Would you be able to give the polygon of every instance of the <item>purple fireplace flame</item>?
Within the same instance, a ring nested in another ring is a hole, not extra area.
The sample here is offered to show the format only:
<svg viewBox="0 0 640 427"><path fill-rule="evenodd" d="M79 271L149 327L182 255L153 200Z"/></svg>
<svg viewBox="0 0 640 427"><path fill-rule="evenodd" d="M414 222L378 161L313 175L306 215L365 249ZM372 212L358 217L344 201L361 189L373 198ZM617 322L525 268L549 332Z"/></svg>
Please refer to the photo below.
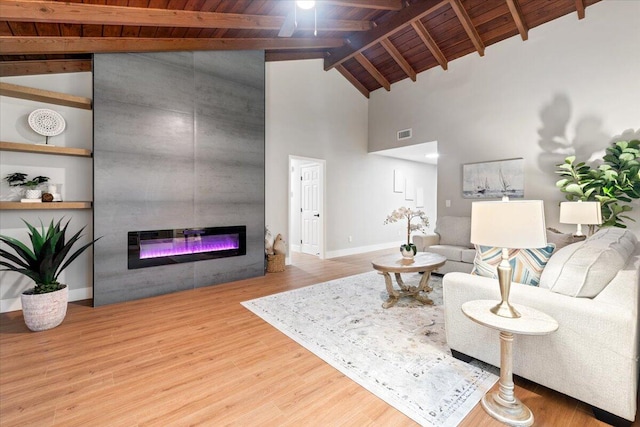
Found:
<svg viewBox="0 0 640 427"><path fill-rule="evenodd" d="M245 255L247 250L246 235L246 226L223 226L221 227L191 228L156 230L134 231L128 232L128 268L133 269L180 263L199 261Z"/></svg>
<svg viewBox="0 0 640 427"><path fill-rule="evenodd" d="M208 252L217 251L238 249L240 246L238 234L225 234L221 235L199 236L191 238L179 238L144 241L140 242L140 259L146 259Z"/></svg>

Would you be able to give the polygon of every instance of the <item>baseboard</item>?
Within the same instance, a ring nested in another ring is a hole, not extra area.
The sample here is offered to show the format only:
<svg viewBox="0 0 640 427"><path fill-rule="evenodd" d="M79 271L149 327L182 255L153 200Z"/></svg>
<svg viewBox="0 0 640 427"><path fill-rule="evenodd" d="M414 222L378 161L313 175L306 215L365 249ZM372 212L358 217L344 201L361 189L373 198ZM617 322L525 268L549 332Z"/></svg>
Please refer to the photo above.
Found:
<svg viewBox="0 0 640 427"><path fill-rule="evenodd" d="M93 287L86 287L88 288L72 289L69 290L69 301L78 301L90 299L93 297ZM20 297L15 298L11 298L5 299L0 300L0 313L22 310L21 304Z"/></svg>
<svg viewBox="0 0 640 427"><path fill-rule="evenodd" d="M375 251L379 250L395 248L399 248L401 243L395 242L387 243L365 246L343 249L331 251L326 251L325 255L325 259L335 258L344 256L353 255Z"/></svg>

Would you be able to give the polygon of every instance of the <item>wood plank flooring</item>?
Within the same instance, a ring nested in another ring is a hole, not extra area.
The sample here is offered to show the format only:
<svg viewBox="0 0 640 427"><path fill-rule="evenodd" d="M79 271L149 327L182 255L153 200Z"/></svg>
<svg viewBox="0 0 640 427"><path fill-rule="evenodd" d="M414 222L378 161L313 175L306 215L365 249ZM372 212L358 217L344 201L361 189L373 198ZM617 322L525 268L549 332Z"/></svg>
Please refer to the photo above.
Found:
<svg viewBox="0 0 640 427"><path fill-rule="evenodd" d="M282 272L237 282L93 309L88 302L70 303L67 316L62 325L52 330L38 333L29 332L24 325L21 312L3 313L0 318L0 426L169 426L173 425L242 426L416 426L414 422L340 373L241 306L242 301L371 270L370 259L390 251L377 252L328 260L294 254L294 264ZM534 411L537 426L606 426L596 420L588 407L572 399L525 380L517 380L516 394ZM460 425L470 427L497 427L503 425L489 417L478 404Z"/></svg>

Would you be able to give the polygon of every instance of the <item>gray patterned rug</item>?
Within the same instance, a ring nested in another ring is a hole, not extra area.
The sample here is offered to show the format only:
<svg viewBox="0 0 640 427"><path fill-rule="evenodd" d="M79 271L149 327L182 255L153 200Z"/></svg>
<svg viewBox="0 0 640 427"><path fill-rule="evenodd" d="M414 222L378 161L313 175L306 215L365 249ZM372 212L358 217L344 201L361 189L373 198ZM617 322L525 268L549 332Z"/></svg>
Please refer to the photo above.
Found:
<svg viewBox="0 0 640 427"><path fill-rule="evenodd" d="M392 308L384 309L380 306L387 298L383 277L375 272L369 272L244 302L244 306L371 392L422 425L437 427L456 426L479 401L484 394L497 380L497 369L478 363L474 366L453 358L446 344L443 315L441 277L433 276L430 283L435 290L428 295L435 301L435 306L425 306L410 298L403 298ZM417 273L402 275L406 285L417 285L420 277Z"/></svg>

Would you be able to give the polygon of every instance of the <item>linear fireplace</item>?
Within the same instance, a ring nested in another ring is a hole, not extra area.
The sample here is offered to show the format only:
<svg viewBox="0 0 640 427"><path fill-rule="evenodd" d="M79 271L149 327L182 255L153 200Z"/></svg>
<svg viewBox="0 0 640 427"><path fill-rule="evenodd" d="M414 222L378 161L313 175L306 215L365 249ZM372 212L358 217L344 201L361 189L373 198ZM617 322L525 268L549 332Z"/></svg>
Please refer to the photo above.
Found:
<svg viewBox="0 0 640 427"><path fill-rule="evenodd" d="M228 226L225 227L191 228L167 230L136 231L128 232L128 269L134 269L162 265L188 262L227 257L246 255L246 226Z"/></svg>

